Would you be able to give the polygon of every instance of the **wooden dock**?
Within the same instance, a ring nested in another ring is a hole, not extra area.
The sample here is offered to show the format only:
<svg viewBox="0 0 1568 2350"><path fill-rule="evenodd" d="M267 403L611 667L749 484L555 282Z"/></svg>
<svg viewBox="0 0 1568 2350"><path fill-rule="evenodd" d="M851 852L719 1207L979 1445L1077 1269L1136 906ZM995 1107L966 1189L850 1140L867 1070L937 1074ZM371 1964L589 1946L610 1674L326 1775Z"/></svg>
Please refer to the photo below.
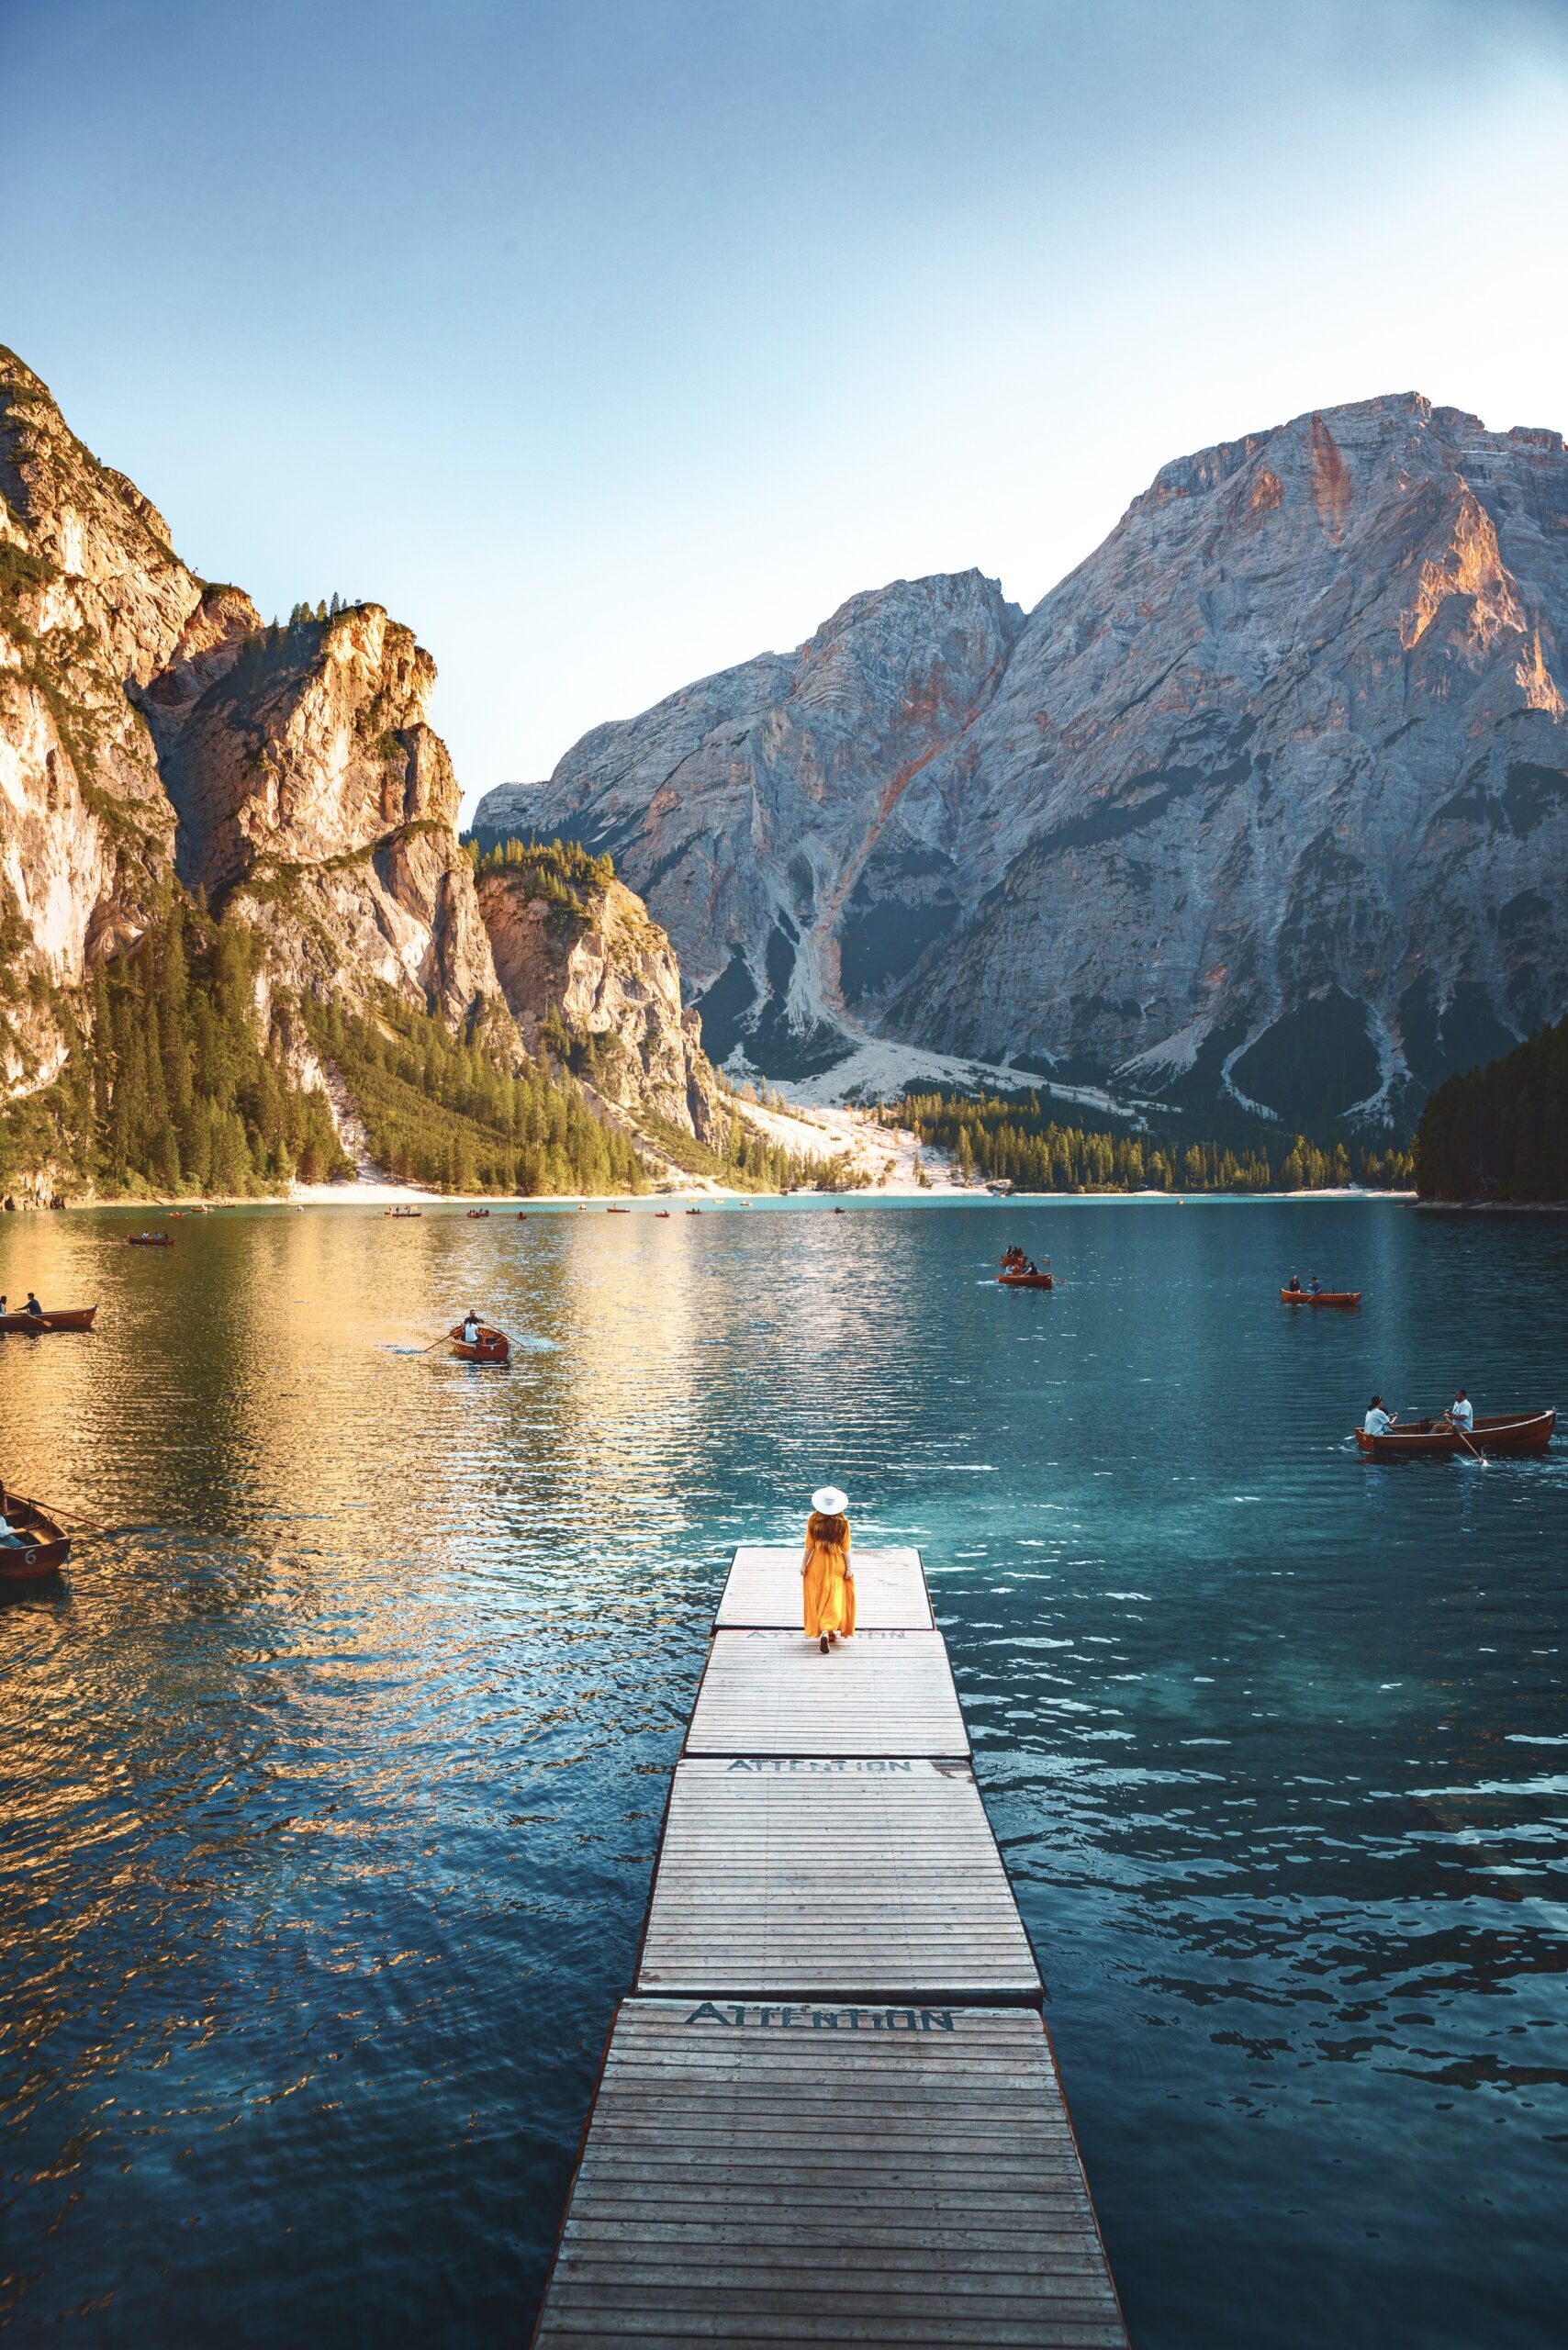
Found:
<svg viewBox="0 0 1568 2350"><path fill-rule="evenodd" d="M824 1658L802 1638L798 1551L747 1546L735 1552L666 1817L633 1991L616 2015L533 2341L542 2348L787 2350L789 2345L950 2344L969 2350L1126 2350L1126 2337L1044 2023L1040 1977L971 1769L967 1733L916 1550L857 1553L857 1638Z"/></svg>

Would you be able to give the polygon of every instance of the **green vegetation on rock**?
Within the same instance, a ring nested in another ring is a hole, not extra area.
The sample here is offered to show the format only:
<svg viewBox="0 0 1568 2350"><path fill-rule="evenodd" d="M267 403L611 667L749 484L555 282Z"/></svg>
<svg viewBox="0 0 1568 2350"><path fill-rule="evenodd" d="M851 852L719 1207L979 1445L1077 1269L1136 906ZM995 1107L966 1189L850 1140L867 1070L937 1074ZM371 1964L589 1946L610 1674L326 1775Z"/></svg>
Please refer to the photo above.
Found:
<svg viewBox="0 0 1568 2350"><path fill-rule="evenodd" d="M387 997L375 1017L346 1010L337 1002L306 1012L318 1053L342 1077L364 1123L374 1158L397 1179L449 1191L542 1194L643 1190L646 1180L630 1137L596 1119L573 1080L532 1060L515 1074L503 1041L490 1033L490 1014L479 1011L454 1038L441 1021Z"/></svg>
<svg viewBox="0 0 1568 2350"><path fill-rule="evenodd" d="M1035 1092L1016 1097L974 1099L941 1093L913 1094L881 1114L885 1123L912 1127L918 1142L952 1152L959 1176L1011 1181L1023 1192L1160 1191L1238 1192L1329 1188L1358 1182L1372 1188L1402 1188L1411 1181L1411 1154L1392 1147L1384 1154L1361 1152L1355 1164L1342 1143L1326 1151L1299 1135L1286 1145L1276 1166L1257 1145L1236 1149L1210 1141L1184 1141L1152 1133L1101 1130L1058 1123Z"/></svg>
<svg viewBox="0 0 1568 2350"><path fill-rule="evenodd" d="M1 1122L8 1163L29 1171L51 1169L57 1180L106 1196L211 1192L245 1197L279 1191L294 1177L315 1181L350 1173L324 1094L303 1088L290 1073L291 1016L277 1003L263 1035L257 1016L256 984L263 952L261 939L241 921L210 919L172 888L164 887L147 932L129 953L96 968L80 997L59 1007L71 1050L64 1068L49 1088L13 1102Z"/></svg>
<svg viewBox="0 0 1568 2350"><path fill-rule="evenodd" d="M472 837L464 844L474 862L476 878L498 872L513 875L525 881L534 894L579 916L586 914L589 899L602 894L615 876L610 856L592 856L578 845L556 839L547 842L510 839L481 853Z"/></svg>
<svg viewBox="0 0 1568 2350"><path fill-rule="evenodd" d="M1416 1183L1422 1199L1551 1203L1568 1199L1568 1020L1567 1016L1484 1068L1449 1078L1428 1099L1416 1138Z"/></svg>

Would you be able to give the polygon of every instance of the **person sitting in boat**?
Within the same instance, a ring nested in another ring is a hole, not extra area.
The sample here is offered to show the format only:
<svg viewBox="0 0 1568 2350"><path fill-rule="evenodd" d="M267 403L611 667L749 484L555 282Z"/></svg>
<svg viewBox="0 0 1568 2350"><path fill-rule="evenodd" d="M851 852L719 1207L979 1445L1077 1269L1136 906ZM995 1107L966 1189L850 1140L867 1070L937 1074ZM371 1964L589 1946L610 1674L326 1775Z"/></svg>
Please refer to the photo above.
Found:
<svg viewBox="0 0 1568 2350"><path fill-rule="evenodd" d="M465 1318L462 1327L463 1342L471 1346L477 1346L480 1337L481 1326L476 1314L471 1309Z"/></svg>
<svg viewBox="0 0 1568 2350"><path fill-rule="evenodd" d="M1381 1394L1373 1394L1364 1419L1363 1429L1368 1436L1377 1436L1386 1433L1393 1426L1397 1416L1385 1411Z"/></svg>
<svg viewBox="0 0 1568 2350"><path fill-rule="evenodd" d="M1288 1292L1294 1294L1300 1294L1303 1291L1303 1286L1299 1274L1293 1273L1287 1285Z"/></svg>
<svg viewBox="0 0 1568 2350"><path fill-rule="evenodd" d="M37 1319L43 1319L45 1312L35 1293L29 1291L24 1309L25 1313L31 1317Z"/></svg>
<svg viewBox="0 0 1568 2350"><path fill-rule="evenodd" d="M1039 1270L1033 1259L1026 1259L1022 1269L1030 1276L1038 1278Z"/></svg>
<svg viewBox="0 0 1568 2350"><path fill-rule="evenodd" d="M1455 1391L1453 1402L1443 1416L1444 1424L1467 1437L1473 1432L1474 1421L1473 1408L1462 1387Z"/></svg>
<svg viewBox="0 0 1568 2350"><path fill-rule="evenodd" d="M16 1531L3 1514L0 1514L0 1548L16 1549L27 1547L24 1537Z"/></svg>
<svg viewBox="0 0 1568 2350"><path fill-rule="evenodd" d="M1315 1273L1309 1281L1308 1294L1315 1296L1324 1293L1324 1285L1319 1278Z"/></svg>

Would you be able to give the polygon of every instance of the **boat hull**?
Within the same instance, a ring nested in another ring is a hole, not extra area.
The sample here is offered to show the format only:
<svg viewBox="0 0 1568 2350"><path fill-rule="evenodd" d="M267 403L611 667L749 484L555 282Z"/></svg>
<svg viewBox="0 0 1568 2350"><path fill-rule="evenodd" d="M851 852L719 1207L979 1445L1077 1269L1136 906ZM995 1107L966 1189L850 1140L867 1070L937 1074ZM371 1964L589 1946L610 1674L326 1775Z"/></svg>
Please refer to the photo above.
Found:
<svg viewBox="0 0 1568 2350"><path fill-rule="evenodd" d="M1282 1289L1280 1292L1281 1301L1289 1304L1350 1309L1359 1307L1362 1292L1320 1292L1316 1294L1306 1292L1296 1292Z"/></svg>
<svg viewBox="0 0 1568 2350"><path fill-rule="evenodd" d="M1521 1456L1545 1451L1555 1429L1555 1409L1540 1412L1494 1416L1477 1419L1467 1445L1456 1431L1428 1421L1373 1436L1361 1429L1355 1431L1358 1447L1366 1457L1381 1461L1472 1455L1472 1450L1486 1456Z"/></svg>
<svg viewBox="0 0 1568 2350"><path fill-rule="evenodd" d="M0 1316L0 1333L37 1335L53 1331L91 1330L97 1309L95 1305L86 1308L49 1310L39 1318L18 1313L8 1313Z"/></svg>
<svg viewBox="0 0 1568 2350"><path fill-rule="evenodd" d="M172 1248L174 1244L172 1237L148 1235L133 1235L129 1237L127 1245L146 1248Z"/></svg>
<svg viewBox="0 0 1568 2350"><path fill-rule="evenodd" d="M482 1325L477 1344L471 1344L461 1337L462 1325L454 1327L449 1334L453 1354L461 1360L481 1363L506 1365L510 1360L510 1343L504 1333Z"/></svg>
<svg viewBox="0 0 1568 2350"><path fill-rule="evenodd" d="M71 1539L56 1523L28 1501L0 1489L0 1512L23 1539L22 1548L0 1547L0 1592L44 1583L62 1573L70 1561Z"/></svg>
<svg viewBox="0 0 1568 2350"><path fill-rule="evenodd" d="M1054 1277L1048 1273L1004 1272L997 1276L999 1285L1036 1289L1051 1290L1054 1286Z"/></svg>

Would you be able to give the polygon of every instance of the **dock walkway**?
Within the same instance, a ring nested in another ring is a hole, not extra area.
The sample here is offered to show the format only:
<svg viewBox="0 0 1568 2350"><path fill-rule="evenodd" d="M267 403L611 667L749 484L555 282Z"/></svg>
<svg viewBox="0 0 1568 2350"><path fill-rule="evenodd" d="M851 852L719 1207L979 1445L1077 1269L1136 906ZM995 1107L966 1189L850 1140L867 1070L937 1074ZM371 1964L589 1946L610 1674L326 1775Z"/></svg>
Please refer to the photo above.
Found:
<svg viewBox="0 0 1568 2350"><path fill-rule="evenodd" d="M801 1635L798 1551L743 1546L729 1572L687 1740L673 1779L633 1991L616 2015L534 2339L539 2350L877 2344L947 2344L976 2350L1126 2350L1126 2337L1043 2020L1041 1978L973 1774L966 1730L916 1550L857 1552L857 1638L823 1658Z"/></svg>

